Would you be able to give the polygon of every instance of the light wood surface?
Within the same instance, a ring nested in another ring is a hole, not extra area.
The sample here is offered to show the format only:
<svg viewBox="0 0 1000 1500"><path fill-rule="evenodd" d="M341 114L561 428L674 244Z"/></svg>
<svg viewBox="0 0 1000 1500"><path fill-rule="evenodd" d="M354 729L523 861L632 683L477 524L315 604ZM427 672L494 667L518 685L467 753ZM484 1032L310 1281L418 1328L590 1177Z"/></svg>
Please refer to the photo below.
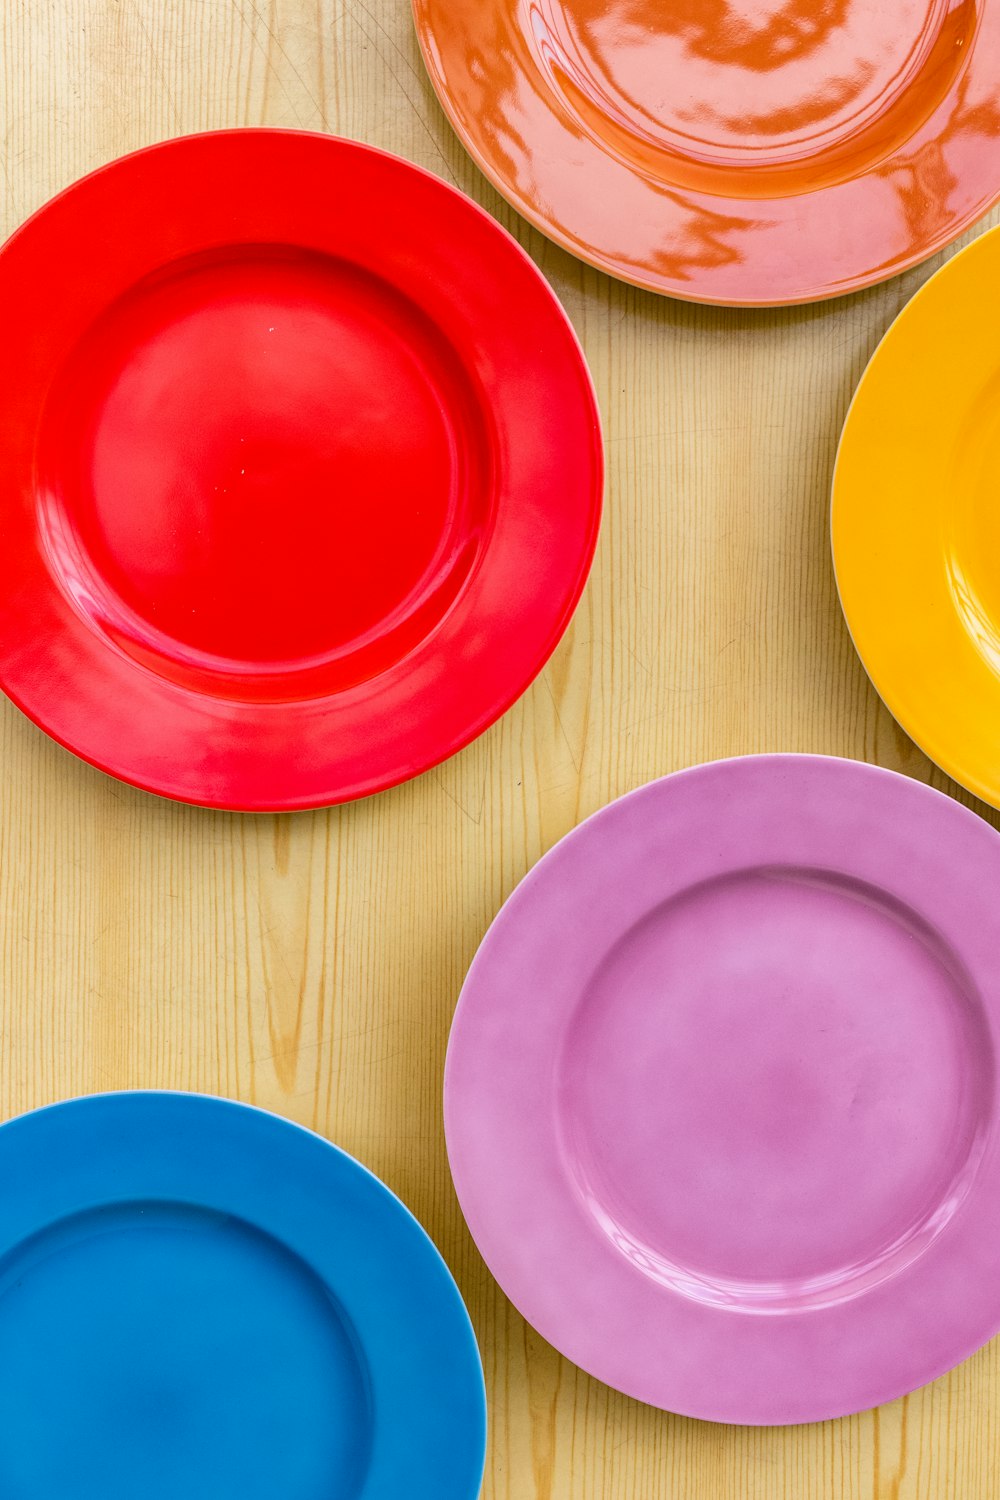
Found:
<svg viewBox="0 0 1000 1500"><path fill-rule="evenodd" d="M500 902L539 855L586 814L657 774L708 758L749 751L817 751L874 760L951 790L881 708L853 652L837 606L828 548L828 492L839 426L864 363L887 324L937 262L863 295L811 308L761 313L703 309L654 298L581 266L518 220L476 171L453 136L422 72L406 0L0 0L0 231L7 233L57 189L118 154L179 132L259 123L344 133L401 153L468 191L520 239L561 296L585 345L603 410L609 466L605 522L594 572L573 626L539 681L487 735L441 768L391 793L329 813L257 818L212 814L162 802L111 781L51 743L4 701L0 714L0 1077L4 1115L76 1093L140 1085L212 1091L264 1105L324 1132L384 1177L429 1228L464 1290L483 1349L492 1421L484 1500L982 1500L1000 1494L1000 1344L909 1399L850 1420L790 1430L745 1430L686 1421L642 1407L581 1374L529 1330L490 1280L466 1232L450 1184L442 1132L441 1079L449 1022L465 969Z"/></svg>

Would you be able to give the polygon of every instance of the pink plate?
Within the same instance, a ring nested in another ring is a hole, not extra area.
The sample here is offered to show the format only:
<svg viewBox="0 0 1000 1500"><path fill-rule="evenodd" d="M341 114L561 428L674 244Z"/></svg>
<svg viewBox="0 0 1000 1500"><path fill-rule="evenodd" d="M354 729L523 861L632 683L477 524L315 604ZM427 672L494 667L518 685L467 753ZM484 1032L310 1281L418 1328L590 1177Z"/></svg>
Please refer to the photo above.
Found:
<svg viewBox="0 0 1000 1500"><path fill-rule="evenodd" d="M1000 839L990 826L944 795L889 771L835 758L767 755L712 763L651 783L596 814L552 849L510 897L484 941L464 987L449 1045L445 1097L448 1148L458 1194L473 1236L499 1283L538 1332L587 1371L630 1395L672 1411L717 1421L772 1424L826 1419L883 1403L941 1375L1000 1329L1000 1185L994 1052L1000 1017Z"/></svg>

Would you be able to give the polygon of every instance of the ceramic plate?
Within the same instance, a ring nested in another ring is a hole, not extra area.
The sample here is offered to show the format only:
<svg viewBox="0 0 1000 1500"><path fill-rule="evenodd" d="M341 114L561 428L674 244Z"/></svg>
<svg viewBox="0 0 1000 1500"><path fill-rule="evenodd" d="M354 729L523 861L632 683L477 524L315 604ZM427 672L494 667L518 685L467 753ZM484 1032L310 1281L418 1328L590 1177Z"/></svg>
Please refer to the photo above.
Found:
<svg viewBox="0 0 1000 1500"><path fill-rule="evenodd" d="M717 762L653 782L594 815L540 860L501 910L472 965L456 1015L446 1065L446 1131L456 1188L473 1236L500 1285L536 1330L588 1372L638 1399L684 1414L721 1421L769 1424L825 1419L880 1404L935 1378L1000 1329L1000 1162L994 1058L1000 1027L1000 837L973 813L923 785L869 765L818 757L772 756Z"/></svg>
<svg viewBox="0 0 1000 1500"><path fill-rule="evenodd" d="M428 72L451 122L478 165L516 208L560 245L612 275L683 299L747 305L803 302L852 291L895 274L939 249L984 213L1000 192L1000 5L990 0L601 0L412 0Z"/></svg>
<svg viewBox="0 0 1000 1500"><path fill-rule="evenodd" d="M449 1272L422 1229L388 1189L350 1157L304 1129L248 1106L193 1095L137 1093L89 1097L24 1115L0 1127L0 1409L0 1494L43 1500L107 1500L111 1497L316 1500L477 1500L483 1470L485 1411L481 1365L468 1317Z"/></svg>
<svg viewBox="0 0 1000 1500"><path fill-rule="evenodd" d="M33 217L0 252L4 353L0 368L0 515L0 685L41 727L88 761L143 788L195 803L253 810L317 806L373 792L420 772L460 748L505 710L541 668L567 623L588 572L598 528L602 483L599 423L590 379L572 328L534 264L486 214L443 182L405 162L356 143L296 132L237 130L174 140L122 159L77 183Z"/></svg>
<svg viewBox="0 0 1000 1500"><path fill-rule="evenodd" d="M921 289L893 324L872 359L855 395L841 440L834 481L832 517L833 552L840 597L853 639L877 691L908 734L951 776L980 797L1000 808L1000 510L997 493L1000 453L1000 233L994 229L956 256Z"/></svg>

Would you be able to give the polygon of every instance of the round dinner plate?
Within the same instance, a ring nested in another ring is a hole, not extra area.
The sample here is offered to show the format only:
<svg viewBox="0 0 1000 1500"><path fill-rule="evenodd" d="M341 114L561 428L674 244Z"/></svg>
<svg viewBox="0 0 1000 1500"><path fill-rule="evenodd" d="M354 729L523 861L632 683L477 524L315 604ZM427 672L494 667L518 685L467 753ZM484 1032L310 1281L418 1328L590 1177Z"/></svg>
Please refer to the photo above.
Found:
<svg viewBox="0 0 1000 1500"><path fill-rule="evenodd" d="M447 1058L445 1106L448 1147L458 1196L475 1240L494 1276L533 1327L585 1370L634 1397L678 1413L720 1421L767 1424L822 1420L881 1404L941 1375L1000 1329L1000 1191L995 1054L1000 1024L1000 836L974 814L928 787L871 765L814 756L762 756L706 764L647 785L598 812L554 847L524 879L498 915L471 967L456 1014Z"/></svg>
<svg viewBox="0 0 1000 1500"><path fill-rule="evenodd" d="M878 693L907 733L948 774L978 796L1000 808L1000 298L1000 230L992 230L955 256L923 286L890 327L860 382L843 430L834 477L832 515L833 554L840 598L855 645Z"/></svg>
<svg viewBox="0 0 1000 1500"><path fill-rule="evenodd" d="M355 1160L305 1129L251 1107L196 1095L129 1092L78 1099L18 1117L0 1127L0 1494L34 1500L275 1500L477 1500L484 1467L485 1407L482 1372L473 1332L455 1284L429 1238L395 1196Z"/></svg>
<svg viewBox="0 0 1000 1500"><path fill-rule="evenodd" d="M102 769L148 790L190 802L244 810L291 809L343 801L396 784L453 754L506 710L541 668L568 622L592 562L602 497L602 448L593 388L572 327L534 264L489 216L435 176L357 142L292 131L232 130L168 141L116 161L78 182L30 218L0 252L4 353L0 375L0 687L50 735Z"/></svg>
<svg viewBox="0 0 1000 1500"><path fill-rule="evenodd" d="M891 276L935 252L981 216L1000 194L1000 4L995 0L611 0L413 0L417 30L432 82L457 133L479 166L516 209L559 244L609 274L674 297L719 304L766 305L811 301L855 290Z"/></svg>

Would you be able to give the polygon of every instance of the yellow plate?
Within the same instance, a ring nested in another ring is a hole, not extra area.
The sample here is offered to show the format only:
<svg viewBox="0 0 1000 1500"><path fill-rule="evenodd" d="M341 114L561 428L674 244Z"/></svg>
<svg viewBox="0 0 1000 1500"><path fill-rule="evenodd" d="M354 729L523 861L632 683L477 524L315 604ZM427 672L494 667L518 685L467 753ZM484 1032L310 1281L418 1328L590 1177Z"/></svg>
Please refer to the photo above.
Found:
<svg viewBox="0 0 1000 1500"><path fill-rule="evenodd" d="M862 378L847 417L836 464L832 512L833 555L840 598L856 648L877 691L902 727L943 770L976 795L1000 808L1000 230L996 228L959 253L925 284L890 327Z"/></svg>

